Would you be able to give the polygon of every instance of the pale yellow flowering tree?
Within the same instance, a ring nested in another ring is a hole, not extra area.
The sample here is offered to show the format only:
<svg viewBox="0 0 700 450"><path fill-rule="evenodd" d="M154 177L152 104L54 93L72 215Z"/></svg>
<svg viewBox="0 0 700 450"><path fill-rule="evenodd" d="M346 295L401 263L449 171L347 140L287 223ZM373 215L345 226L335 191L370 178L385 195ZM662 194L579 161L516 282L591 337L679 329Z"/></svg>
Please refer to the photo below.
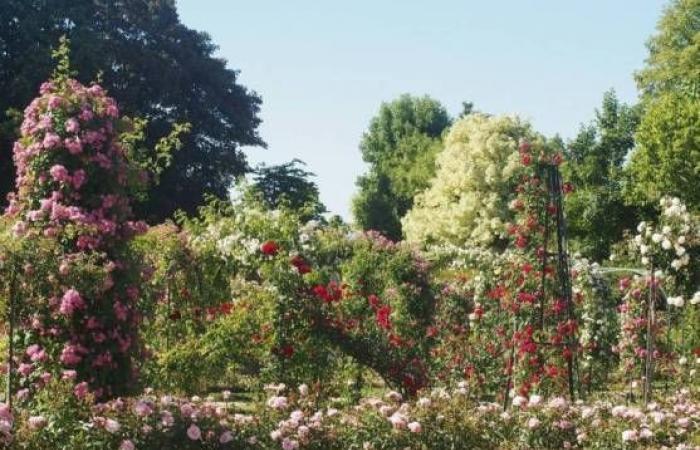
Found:
<svg viewBox="0 0 700 450"><path fill-rule="evenodd" d="M428 188L417 196L413 207L402 220L403 229L407 240L412 242L490 245L505 234L505 224L511 216L508 205L519 169L518 147L521 140L541 140L532 130L529 124L514 116L489 116L482 114L472 114L454 124L445 140L445 147L436 159L436 174Z"/></svg>

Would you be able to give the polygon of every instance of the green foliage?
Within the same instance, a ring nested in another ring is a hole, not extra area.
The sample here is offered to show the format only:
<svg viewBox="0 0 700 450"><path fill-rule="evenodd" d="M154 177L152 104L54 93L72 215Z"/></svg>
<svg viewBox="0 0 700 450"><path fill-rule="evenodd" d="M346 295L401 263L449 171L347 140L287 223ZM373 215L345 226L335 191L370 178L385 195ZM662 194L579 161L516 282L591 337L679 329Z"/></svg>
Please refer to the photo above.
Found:
<svg viewBox="0 0 700 450"><path fill-rule="evenodd" d="M640 204L655 204L664 195L676 196L686 203L690 209L697 211L700 207L700 130L697 125L700 121L700 98L694 99L678 93L664 94L648 103L637 133L638 148L631 156L628 170L630 181L626 188L626 194L630 201Z"/></svg>
<svg viewBox="0 0 700 450"><path fill-rule="evenodd" d="M595 119L591 124L582 127L575 139L569 143L567 154L567 164L563 167L564 177L574 185L574 192L567 196L565 206L568 233L573 240L575 249L596 260L603 260L610 255L610 246L621 239L625 229L632 229L638 221L639 211L635 208L626 204L622 195L623 176L622 169L626 157L634 146L634 135L639 119L637 109L619 103L614 91L605 92L600 110L596 110Z"/></svg>
<svg viewBox="0 0 700 450"><path fill-rule="evenodd" d="M443 132L452 122L443 105L429 97L413 97L409 95L403 95L394 101L382 104L378 113L370 122L369 130L364 134L360 147L364 161L370 165L369 173L358 179L359 192L353 202L353 214L356 222L364 230L373 229L381 232L396 241L402 236L400 220L411 207L416 194L427 187L428 183L434 172L434 158L441 148L441 137Z"/></svg>
<svg viewBox="0 0 700 450"><path fill-rule="evenodd" d="M692 211L700 207L700 130L697 125L700 119L700 0L673 0L658 23L656 35L648 42L649 54L646 66L637 76L638 85L643 95L642 100L644 111L636 138L638 147L631 157L626 195L629 201L639 204L654 204L664 195L674 195L684 201Z"/></svg>
<svg viewBox="0 0 700 450"><path fill-rule="evenodd" d="M52 52L62 35L70 39L72 50L70 61L80 81L88 82L101 73L101 83L119 102L120 109L129 117L141 117L147 120L145 148L154 148L161 137L169 135L175 124L190 123L193 132L182 136L182 149L173 154L172 163L161 173L159 186L150 188L148 201L138 207L138 214L154 222L160 221L179 208L193 214L209 193L225 198L233 180L248 169L241 146L264 144L258 134L260 97L239 84L236 70L225 67L227 62L215 56L216 48L207 34L191 30L180 22L174 2L149 0L124 2L84 1L2 0L0 26L0 118L0 148L11 148L19 124L13 111L21 111L36 94L36 89L54 70ZM0 152L0 203L5 203L5 194L11 190L15 173L10 152Z"/></svg>
<svg viewBox="0 0 700 450"><path fill-rule="evenodd" d="M652 37L647 44L649 55L646 61L646 67L636 74L637 83L643 95L643 100L654 98L665 92L674 92L696 98L700 95L700 0L672 0L666 9L657 26L657 34Z"/></svg>
<svg viewBox="0 0 700 450"><path fill-rule="evenodd" d="M326 207L320 202L318 186L310 178L316 175L304 169L305 163L299 159L294 159L290 162L278 165L268 166L262 165L255 170L254 181L252 189L260 193L266 206L271 209L276 209L284 205L294 210L304 210L301 219L305 221L321 218L321 214L326 212Z"/></svg>
<svg viewBox="0 0 700 450"><path fill-rule="evenodd" d="M445 148L437 157L437 170L430 186L416 197L414 208L401 220L407 240L415 242L447 242L458 244L469 242L490 245L503 237L506 223L512 216L508 206L516 180L519 166L518 159L518 144L523 139L533 141L539 139L532 131L529 125L517 118L505 117L491 117L481 114L471 114L453 125L445 139Z"/></svg>

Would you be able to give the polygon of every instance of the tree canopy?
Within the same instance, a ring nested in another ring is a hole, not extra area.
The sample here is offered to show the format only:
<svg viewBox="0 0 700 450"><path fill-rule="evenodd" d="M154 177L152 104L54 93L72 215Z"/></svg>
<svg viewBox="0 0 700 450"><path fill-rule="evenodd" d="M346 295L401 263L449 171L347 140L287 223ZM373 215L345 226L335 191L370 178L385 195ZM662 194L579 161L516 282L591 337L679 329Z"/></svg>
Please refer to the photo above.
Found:
<svg viewBox="0 0 700 450"><path fill-rule="evenodd" d="M621 239L624 230L635 228L638 217L637 209L626 204L622 196L622 168L628 154L634 147L634 135L639 119L638 109L620 103L614 91L610 90L604 94L601 108L595 112L595 119L589 124L582 126L578 134L568 145L568 162L563 169L566 178L574 184L576 190L566 197L566 207L568 230L579 251L590 257L600 260L609 257L610 246Z"/></svg>
<svg viewBox="0 0 700 450"><path fill-rule="evenodd" d="M363 158L370 166L369 173L360 177L357 183L360 190L353 202L353 214L358 225L364 229L376 229L394 240L402 237L400 218L412 207L414 196L426 187L434 172L434 159L441 146L441 138L443 131L450 125L451 120L445 108L437 101L427 96L415 97L406 94L391 102L382 104L377 115L371 120L368 131L364 134L360 146Z"/></svg>
<svg viewBox="0 0 700 450"><path fill-rule="evenodd" d="M664 92L683 92L696 97L700 96L700 0L672 0L657 24L657 32L647 43L649 54L647 58L645 67L636 74L637 83L645 99L653 98Z"/></svg>
<svg viewBox="0 0 700 450"><path fill-rule="evenodd" d="M171 165L161 175L159 185L151 190L148 201L139 208L140 215L156 221L168 216L177 208L193 212L207 194L225 197L234 178L249 169L241 147L265 145L258 134L260 98L237 82L238 73L214 55L217 48L207 34L192 30L181 24L173 0L124 0L117 2L98 0L0 0L0 148L0 198L10 191L14 178L10 144L16 136L17 120L11 111L23 108L38 91L39 84L50 75L53 68L51 53L62 35L67 35L72 41L72 63L78 79L86 83L99 76L101 83L118 102L122 111L129 116L138 116L148 119L147 136L150 143L167 134L175 123L191 123L192 133L183 137L183 148L175 154Z"/></svg>
<svg viewBox="0 0 700 450"><path fill-rule="evenodd" d="M649 54L644 68L636 76L642 95L642 104L644 111L636 137L638 149L631 155L628 173L629 181L626 191L627 198L631 201L640 204L656 203L663 195L676 195L690 208L696 210L700 207L700 109L700 0L674 0L668 7L657 25L657 32L648 43Z"/></svg>
<svg viewBox="0 0 700 450"><path fill-rule="evenodd" d="M278 165L268 166L262 165L255 170L253 190L258 192L268 207L274 209L284 205L296 210L308 209L307 219L318 219L327 210L320 200L318 186L310 178L316 175L304 169L305 163L297 158L292 161Z"/></svg>

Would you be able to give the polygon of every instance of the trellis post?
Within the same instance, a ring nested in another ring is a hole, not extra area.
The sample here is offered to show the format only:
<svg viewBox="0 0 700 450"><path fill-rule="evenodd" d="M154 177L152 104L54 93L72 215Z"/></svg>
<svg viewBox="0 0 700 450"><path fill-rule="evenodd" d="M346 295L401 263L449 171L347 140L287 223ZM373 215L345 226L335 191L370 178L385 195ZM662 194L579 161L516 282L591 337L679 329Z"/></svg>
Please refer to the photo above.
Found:
<svg viewBox="0 0 700 450"><path fill-rule="evenodd" d="M643 394L644 404L648 405L651 395L654 364L654 360L653 355L654 351L653 330L655 326L656 284L654 263L652 259L650 270L650 285L647 318L646 341L645 368L645 374Z"/></svg>

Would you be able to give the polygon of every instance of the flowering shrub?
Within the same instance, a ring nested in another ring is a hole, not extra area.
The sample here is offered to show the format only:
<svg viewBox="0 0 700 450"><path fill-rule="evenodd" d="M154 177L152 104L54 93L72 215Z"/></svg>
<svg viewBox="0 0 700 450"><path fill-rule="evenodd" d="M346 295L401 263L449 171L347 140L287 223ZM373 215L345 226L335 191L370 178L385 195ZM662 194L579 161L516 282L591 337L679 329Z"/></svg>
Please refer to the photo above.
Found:
<svg viewBox="0 0 700 450"><path fill-rule="evenodd" d="M133 354L138 349L136 334L139 273L132 271L123 244L134 235L146 229L145 224L130 221L129 193L131 184L144 178L129 162L117 134L119 112L115 102L97 84L87 88L74 80L60 77L41 86L41 95L26 108L20 139L15 143L14 158L18 172L16 194L11 195L6 214L16 219L14 230L30 246L40 248L36 241L43 238L52 249L53 258L46 260L44 255L29 256L22 274L32 288L19 307L22 323L19 365L20 383L24 388L37 389L63 369L77 370L77 381L86 381L97 396L111 396L124 391L134 378ZM39 281L35 278L39 269L47 278Z"/></svg>
<svg viewBox="0 0 700 450"><path fill-rule="evenodd" d="M577 315L579 322L579 334L578 339L581 350L579 356L580 381L583 388L587 388L589 392L593 388L604 388L609 380L609 374L616 364L616 354L612 351L618 341L619 329L619 320L617 308L617 298L614 294L598 263L592 263L584 258L573 258L572 263L572 288L577 307Z"/></svg>
<svg viewBox="0 0 700 450"><path fill-rule="evenodd" d="M683 389L665 396L646 408L602 400L570 402L562 397L544 398L538 395L513 397L513 409L504 412L500 404L473 401L464 382L450 389L440 387L422 391L416 400L406 400L399 392L389 391L345 406L319 402L316 392L305 384L293 389L283 384L271 384L265 387L266 397L247 413L239 413L228 392L217 398L181 397L159 394L149 390L138 397L94 403L91 396L79 400L70 394L71 385L53 381L40 395L54 394L43 401L47 409L14 415L0 403L0 435L6 447L37 450L46 448L185 449L263 448L268 449L336 449L359 448L377 449L416 448L450 449L455 448L603 448L607 449L658 448L694 449L700 437L700 393L696 390ZM691 364L700 367L699 360Z"/></svg>
<svg viewBox="0 0 700 450"><path fill-rule="evenodd" d="M636 276L620 278L618 285L623 297L620 307L621 321L620 341L616 348L621 357L621 367L631 388L641 385L641 380L635 375L641 372L647 353L647 336L650 290L654 287L656 299L656 317L651 332L654 350L653 354L656 378L675 377L681 368L679 363L700 354L700 333L696 327L700 317L700 296L697 283L698 271L697 257L700 231L698 218L689 213L684 205L676 198L663 197L660 202L661 210L658 223L641 222L634 237L614 259L643 265Z"/></svg>
<svg viewBox="0 0 700 450"><path fill-rule="evenodd" d="M148 256L155 243L167 250L152 260L155 269L149 289L154 304L153 315L146 315L148 342L156 358L147 371L153 383L190 392L210 387L213 380L223 381L222 377L241 382L241 375L292 382L307 379L329 380L343 374L338 371L349 357L358 364L375 370L385 381L398 388L413 391L426 384L428 371L424 359L431 342L424 337L432 320L432 295L426 263L407 246L395 244L376 234L352 234L344 227L331 227L312 222L301 225L298 213L283 209L268 211L244 190L231 206L217 201L202 210L199 218L183 220L181 230L160 226L138 241L139 251ZM165 345L164 336L172 336L168 341L177 345ZM197 369L204 360L207 369Z"/></svg>
<svg viewBox="0 0 700 450"><path fill-rule="evenodd" d="M512 117L492 117L480 114L471 114L453 125L445 140L445 148L436 158L436 175L429 188L416 196L413 207L401 221L407 240L414 242L447 242L455 244L474 243L486 246L504 237L504 224L513 217L508 205L520 168L518 152L518 144L521 139L536 140L534 134L527 123Z"/></svg>

